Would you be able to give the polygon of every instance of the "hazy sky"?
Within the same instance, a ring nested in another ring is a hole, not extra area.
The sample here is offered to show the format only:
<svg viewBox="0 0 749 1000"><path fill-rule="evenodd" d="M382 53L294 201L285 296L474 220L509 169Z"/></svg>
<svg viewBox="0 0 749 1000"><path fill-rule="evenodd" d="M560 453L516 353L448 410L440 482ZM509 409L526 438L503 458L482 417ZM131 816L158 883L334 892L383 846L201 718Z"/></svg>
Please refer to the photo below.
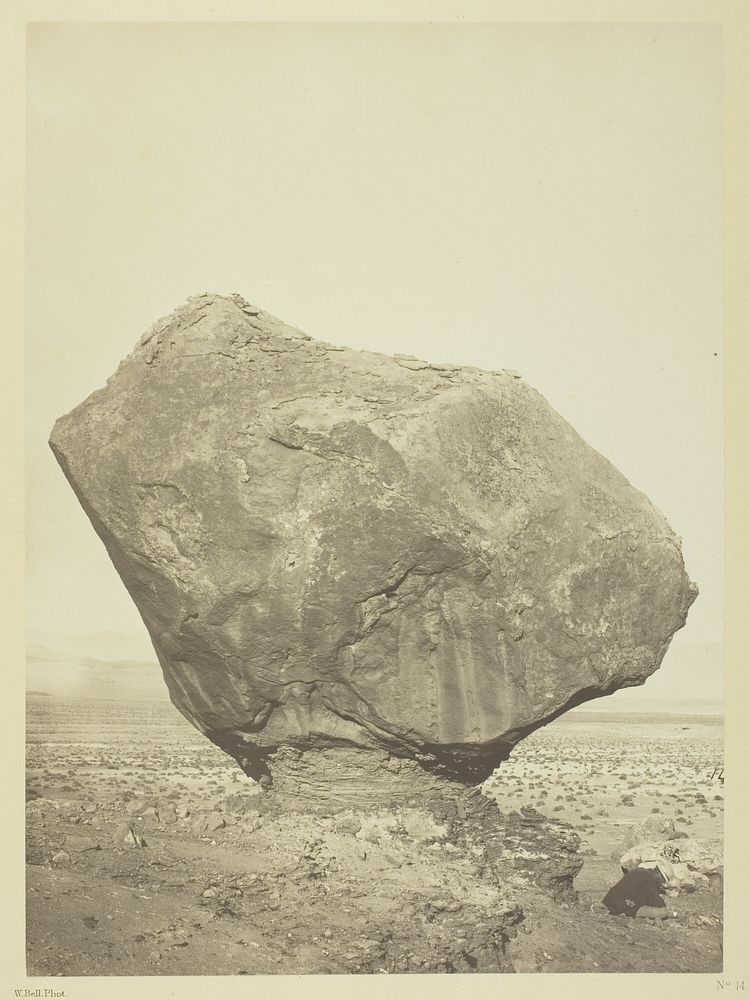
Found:
<svg viewBox="0 0 749 1000"><path fill-rule="evenodd" d="M662 510L683 541L686 565L702 592L674 644L722 642L723 447L722 438L721 60L719 27L707 25L203 25L75 24L35 24L29 31L27 210L28 620L34 628L56 632L145 632L137 612L46 445L52 423L102 384L149 324L197 291L237 292L313 336L355 347L518 371Z"/></svg>

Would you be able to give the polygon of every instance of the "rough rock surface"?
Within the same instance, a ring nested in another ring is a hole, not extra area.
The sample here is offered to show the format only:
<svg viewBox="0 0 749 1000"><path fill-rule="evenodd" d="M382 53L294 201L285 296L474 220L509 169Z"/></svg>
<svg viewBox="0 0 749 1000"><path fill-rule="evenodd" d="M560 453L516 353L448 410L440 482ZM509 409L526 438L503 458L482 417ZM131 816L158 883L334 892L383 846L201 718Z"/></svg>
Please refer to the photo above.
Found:
<svg viewBox="0 0 749 1000"><path fill-rule="evenodd" d="M676 875L676 880L684 884L687 873L691 873L691 881L707 881L707 876L723 871L723 849L719 842L702 840L693 838L685 838L671 841L653 840L635 845L622 855L619 861L622 870L626 872L635 867L652 864L669 865Z"/></svg>
<svg viewBox="0 0 749 1000"><path fill-rule="evenodd" d="M347 350L311 339L236 296L201 295L153 325L105 386L54 425L50 445L146 622L174 703L196 727L238 759L249 774L269 782L276 754L314 755L322 748L361 748L392 762L411 761L456 780L475 784L487 776L523 736L576 704L644 681L657 667L697 592L685 574L679 542L659 512L517 375ZM323 755L334 782L336 756Z"/></svg>
<svg viewBox="0 0 749 1000"><path fill-rule="evenodd" d="M662 815L652 815L645 818L641 823L632 825L620 841L611 852L611 857L617 860L632 848L639 844L651 842L655 840L664 841L669 841L677 838L677 831L673 819Z"/></svg>

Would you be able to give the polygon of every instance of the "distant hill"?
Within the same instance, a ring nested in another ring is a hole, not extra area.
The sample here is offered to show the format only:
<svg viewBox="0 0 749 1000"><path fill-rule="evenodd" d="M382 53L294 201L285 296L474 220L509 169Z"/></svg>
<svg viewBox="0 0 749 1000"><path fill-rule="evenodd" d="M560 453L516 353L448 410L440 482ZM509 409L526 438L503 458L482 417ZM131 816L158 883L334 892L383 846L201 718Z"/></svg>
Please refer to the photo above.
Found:
<svg viewBox="0 0 749 1000"><path fill-rule="evenodd" d="M658 712L654 710L638 712L609 712L603 711L593 712L577 709L566 713L551 725L571 725L583 723L607 725L621 723L630 725L637 724L650 725L664 723L680 727L685 730L699 726L724 726L723 712L714 714L703 712L683 714L675 711Z"/></svg>
<svg viewBox="0 0 749 1000"><path fill-rule="evenodd" d="M31 628L27 630L27 644L42 647L57 654L66 654L71 658L88 659L106 662L125 661L157 662L155 653L145 626L139 634L108 631L95 632L83 635L56 633Z"/></svg>
<svg viewBox="0 0 749 1000"><path fill-rule="evenodd" d="M659 698L648 698L638 689L638 694L628 692L629 697L625 699L618 697L622 692L606 697L587 702L566 714L573 716L583 715L658 714L694 716L724 716L724 704L721 700L699 699Z"/></svg>
<svg viewBox="0 0 749 1000"><path fill-rule="evenodd" d="M169 700L168 692L162 674L161 668L155 660L102 660L91 657L85 658L56 649L50 649L36 643L30 643L27 647L26 670L26 692L61 697L102 699L118 701L146 700L160 702Z"/></svg>

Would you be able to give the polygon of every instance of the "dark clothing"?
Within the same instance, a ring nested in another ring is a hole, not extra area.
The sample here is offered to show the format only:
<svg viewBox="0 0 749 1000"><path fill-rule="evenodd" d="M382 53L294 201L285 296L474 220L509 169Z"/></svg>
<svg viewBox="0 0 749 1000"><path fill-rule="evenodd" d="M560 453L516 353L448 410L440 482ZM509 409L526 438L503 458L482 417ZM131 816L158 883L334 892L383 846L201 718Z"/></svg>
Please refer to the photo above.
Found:
<svg viewBox="0 0 749 1000"><path fill-rule="evenodd" d="M665 908L665 902L661 896L659 891L662 885L661 879L658 873L652 869L635 868L628 872L609 890L604 898L603 903L612 915L625 915L634 917L638 909L644 905L661 908Z"/></svg>

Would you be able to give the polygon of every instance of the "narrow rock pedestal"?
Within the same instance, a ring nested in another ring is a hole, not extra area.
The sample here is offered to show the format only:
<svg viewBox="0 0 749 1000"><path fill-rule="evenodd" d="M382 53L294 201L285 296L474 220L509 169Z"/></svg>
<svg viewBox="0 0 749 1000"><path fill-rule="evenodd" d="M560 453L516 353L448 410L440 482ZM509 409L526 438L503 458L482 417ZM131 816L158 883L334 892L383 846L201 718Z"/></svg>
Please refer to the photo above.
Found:
<svg viewBox="0 0 749 1000"><path fill-rule="evenodd" d="M283 746L272 755L273 782L266 782L257 797L259 811L269 816L335 817L345 813L351 823L376 837L383 834L424 845L436 845L453 859L466 858L483 867L486 879L498 887L534 886L562 899L575 898L573 881L583 865L579 837L567 824L544 816L531 809L506 814L481 789L424 769L414 761L399 759L381 752L336 748L305 751Z"/></svg>

